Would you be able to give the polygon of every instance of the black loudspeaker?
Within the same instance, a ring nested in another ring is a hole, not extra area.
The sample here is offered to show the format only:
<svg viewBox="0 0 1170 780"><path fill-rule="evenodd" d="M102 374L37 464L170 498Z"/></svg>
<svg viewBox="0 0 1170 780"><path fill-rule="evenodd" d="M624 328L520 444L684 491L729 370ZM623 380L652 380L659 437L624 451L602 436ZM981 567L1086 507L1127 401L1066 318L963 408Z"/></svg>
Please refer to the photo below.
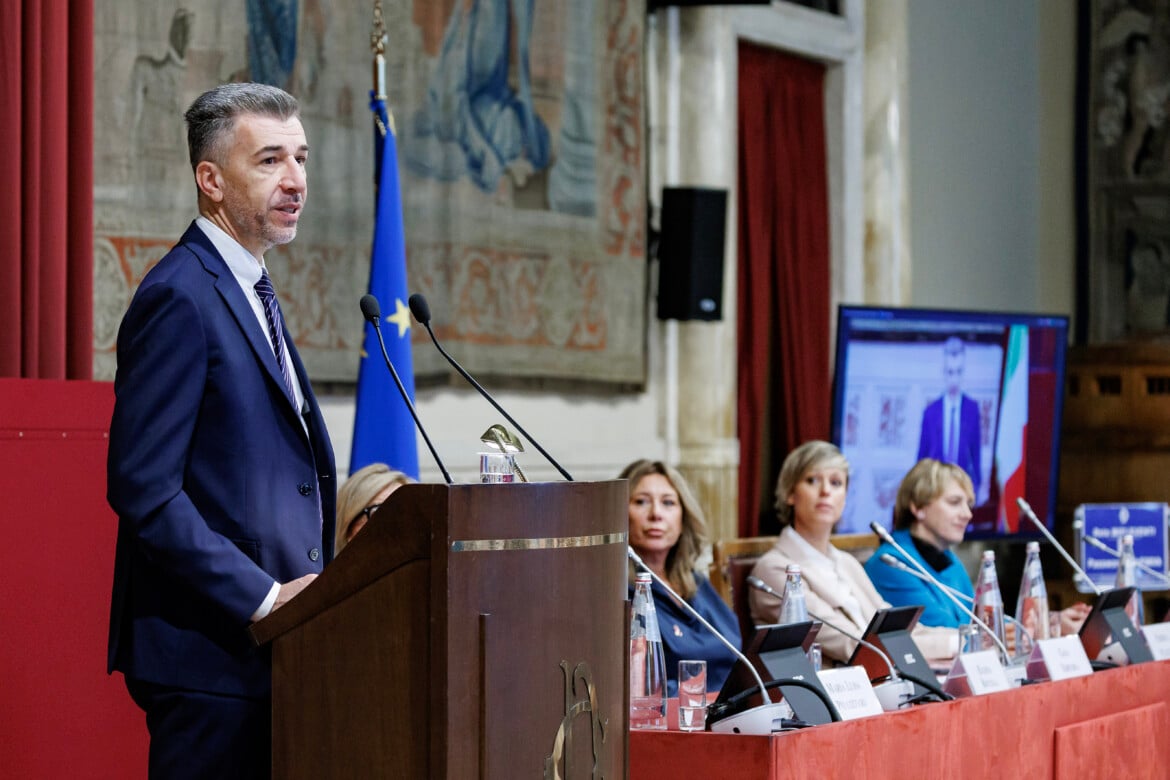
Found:
<svg viewBox="0 0 1170 780"><path fill-rule="evenodd" d="M660 237L657 255L659 260L657 315L659 319L698 320L721 320L722 314L724 249L726 224L727 191L703 188L663 188Z"/></svg>

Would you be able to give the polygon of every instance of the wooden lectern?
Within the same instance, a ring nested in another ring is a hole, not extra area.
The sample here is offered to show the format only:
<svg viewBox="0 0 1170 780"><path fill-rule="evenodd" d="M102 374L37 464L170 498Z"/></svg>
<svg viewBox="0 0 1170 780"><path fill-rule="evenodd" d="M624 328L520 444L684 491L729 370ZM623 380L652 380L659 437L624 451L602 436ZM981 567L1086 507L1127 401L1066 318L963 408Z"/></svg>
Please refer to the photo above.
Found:
<svg viewBox="0 0 1170 780"><path fill-rule="evenodd" d="M252 628L255 641L272 647L273 777L278 778L518 778L625 777L628 736L628 651L625 601L627 597L627 487L624 481L440 485L405 485L394 492L363 530L304 592Z"/></svg>

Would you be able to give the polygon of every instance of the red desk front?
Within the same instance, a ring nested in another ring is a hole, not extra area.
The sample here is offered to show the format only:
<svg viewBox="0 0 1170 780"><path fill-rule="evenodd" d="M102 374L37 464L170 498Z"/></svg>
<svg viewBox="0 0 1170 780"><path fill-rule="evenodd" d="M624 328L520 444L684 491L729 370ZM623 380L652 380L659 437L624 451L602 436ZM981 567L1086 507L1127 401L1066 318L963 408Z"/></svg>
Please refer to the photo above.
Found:
<svg viewBox="0 0 1170 780"><path fill-rule="evenodd" d="M631 732L629 750L631 780L733 777L742 779L863 777L868 778L946 777L973 778L1008 776L1068 780L1097 777L1170 778L1170 768L1162 748L1170 737L1170 662L1158 662L1101 672L1085 678L1032 685L1002 693L927 705L855 721L831 724L771 737L677 732Z"/></svg>

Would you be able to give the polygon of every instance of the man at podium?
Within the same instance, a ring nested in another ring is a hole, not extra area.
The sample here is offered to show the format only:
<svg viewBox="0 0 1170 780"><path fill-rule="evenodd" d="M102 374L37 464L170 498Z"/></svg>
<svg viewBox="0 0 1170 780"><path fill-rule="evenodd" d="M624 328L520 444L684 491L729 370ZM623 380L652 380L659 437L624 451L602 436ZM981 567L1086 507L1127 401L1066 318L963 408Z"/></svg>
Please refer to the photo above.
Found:
<svg viewBox="0 0 1170 780"><path fill-rule="evenodd" d="M271 674L267 653L252 646L247 627L298 594L332 557L336 483L332 446L305 371L283 321L263 256L271 247L292 241L305 197L307 145L296 100L282 90L259 84L225 84L198 97L186 114L191 159L197 187L199 216L172 250L145 276L122 322L117 343L118 362L108 456L108 501L119 517L107 669L123 671L130 695L145 712L150 736L149 768L151 778L269 777L271 773Z"/></svg>

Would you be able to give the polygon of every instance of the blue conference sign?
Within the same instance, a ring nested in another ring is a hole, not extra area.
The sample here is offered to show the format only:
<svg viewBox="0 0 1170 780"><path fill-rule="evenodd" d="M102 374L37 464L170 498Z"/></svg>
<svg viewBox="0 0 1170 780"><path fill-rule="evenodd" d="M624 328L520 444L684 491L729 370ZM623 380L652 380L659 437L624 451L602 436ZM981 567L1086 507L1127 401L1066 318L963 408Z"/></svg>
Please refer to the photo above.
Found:
<svg viewBox="0 0 1170 780"><path fill-rule="evenodd" d="M1111 588L1115 584L1118 562L1116 557L1086 541L1084 537L1091 536L1112 550L1119 550L1122 537L1128 534L1133 536L1135 556L1140 564L1161 573L1163 577L1156 577L1138 568L1137 583L1142 590L1167 590L1170 586L1167 575L1167 520L1170 515L1170 504L1150 503L1086 504L1077 507L1075 514L1075 539L1079 562L1098 588ZM1078 583L1078 588L1082 593L1091 590Z"/></svg>

